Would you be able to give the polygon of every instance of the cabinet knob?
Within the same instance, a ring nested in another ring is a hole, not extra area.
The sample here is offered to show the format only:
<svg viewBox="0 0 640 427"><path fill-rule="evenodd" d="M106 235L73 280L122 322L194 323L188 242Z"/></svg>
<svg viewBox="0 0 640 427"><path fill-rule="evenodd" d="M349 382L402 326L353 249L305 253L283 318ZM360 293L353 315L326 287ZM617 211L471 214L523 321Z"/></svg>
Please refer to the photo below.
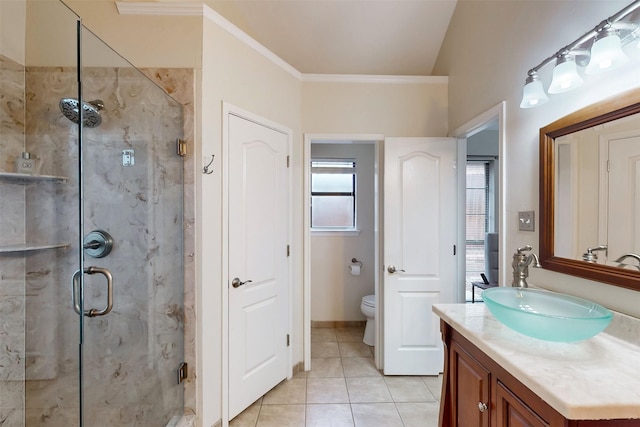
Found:
<svg viewBox="0 0 640 427"><path fill-rule="evenodd" d="M487 406L486 403L480 402L478 404L478 408L481 413L485 412L487 410Z"/></svg>

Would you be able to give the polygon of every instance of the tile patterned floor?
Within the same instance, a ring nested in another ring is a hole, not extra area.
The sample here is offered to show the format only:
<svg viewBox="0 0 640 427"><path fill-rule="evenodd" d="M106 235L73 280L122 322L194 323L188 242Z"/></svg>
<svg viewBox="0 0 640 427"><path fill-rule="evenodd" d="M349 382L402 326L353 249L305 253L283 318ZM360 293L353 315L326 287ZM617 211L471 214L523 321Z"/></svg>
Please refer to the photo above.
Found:
<svg viewBox="0 0 640 427"><path fill-rule="evenodd" d="M281 383L230 422L231 427L409 427L437 427L442 376L425 377L415 376L408 377L384 376L374 367L373 348L362 344L363 328L312 328L311 371L299 373L291 379Z"/></svg>

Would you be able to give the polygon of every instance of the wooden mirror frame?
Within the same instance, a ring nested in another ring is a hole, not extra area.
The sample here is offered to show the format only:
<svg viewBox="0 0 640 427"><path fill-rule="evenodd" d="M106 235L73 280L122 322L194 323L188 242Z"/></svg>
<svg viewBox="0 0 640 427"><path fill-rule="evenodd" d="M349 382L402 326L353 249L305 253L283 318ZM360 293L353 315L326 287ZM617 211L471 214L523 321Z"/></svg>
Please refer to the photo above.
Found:
<svg viewBox="0 0 640 427"><path fill-rule="evenodd" d="M539 242L540 258L543 268L561 273L580 277L638 291L640 291L640 271L621 268L554 256L554 204L555 190L554 143L556 138L588 128L632 115L640 112L640 89L635 89L630 91L602 101L570 114L540 129L540 208L541 212Z"/></svg>

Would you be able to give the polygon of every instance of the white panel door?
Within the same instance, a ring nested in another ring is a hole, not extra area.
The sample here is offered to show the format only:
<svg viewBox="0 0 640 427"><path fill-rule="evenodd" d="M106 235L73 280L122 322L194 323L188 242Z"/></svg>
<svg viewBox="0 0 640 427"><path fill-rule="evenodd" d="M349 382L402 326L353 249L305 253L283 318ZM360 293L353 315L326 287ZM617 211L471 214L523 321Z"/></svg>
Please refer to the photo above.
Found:
<svg viewBox="0 0 640 427"><path fill-rule="evenodd" d="M456 239L456 173L455 169L456 141L450 138L386 138L385 142L384 231L384 373L388 375L435 375L443 370L443 353L438 317L431 311L434 303L455 303L456 269L454 246Z"/></svg>
<svg viewBox="0 0 640 427"><path fill-rule="evenodd" d="M234 417L284 379L287 375L288 290L289 286L287 249L288 237L288 176L287 167L288 135L232 114L228 116L229 158L228 182L229 253L229 419Z"/></svg>
<svg viewBox="0 0 640 427"><path fill-rule="evenodd" d="M607 229L608 237L608 258L613 261L625 253L640 253L640 226L637 221L640 216L640 136L626 138L609 141L609 176L608 225Z"/></svg>

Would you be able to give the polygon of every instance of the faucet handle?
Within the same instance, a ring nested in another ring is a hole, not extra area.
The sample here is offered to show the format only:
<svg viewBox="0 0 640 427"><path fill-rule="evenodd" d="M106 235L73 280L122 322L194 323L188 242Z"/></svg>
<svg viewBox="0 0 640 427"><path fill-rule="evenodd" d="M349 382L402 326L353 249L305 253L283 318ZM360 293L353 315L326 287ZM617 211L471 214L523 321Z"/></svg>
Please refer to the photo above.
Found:
<svg viewBox="0 0 640 427"><path fill-rule="evenodd" d="M593 252L600 251L605 251L605 256L608 256L608 246L606 245L601 245L591 248L587 248L587 251L582 255L583 260L587 262L596 263L598 258L597 254Z"/></svg>
<svg viewBox="0 0 640 427"><path fill-rule="evenodd" d="M517 249L517 253L521 253L525 251L530 251L532 250L532 246L530 245L526 245L522 247Z"/></svg>

